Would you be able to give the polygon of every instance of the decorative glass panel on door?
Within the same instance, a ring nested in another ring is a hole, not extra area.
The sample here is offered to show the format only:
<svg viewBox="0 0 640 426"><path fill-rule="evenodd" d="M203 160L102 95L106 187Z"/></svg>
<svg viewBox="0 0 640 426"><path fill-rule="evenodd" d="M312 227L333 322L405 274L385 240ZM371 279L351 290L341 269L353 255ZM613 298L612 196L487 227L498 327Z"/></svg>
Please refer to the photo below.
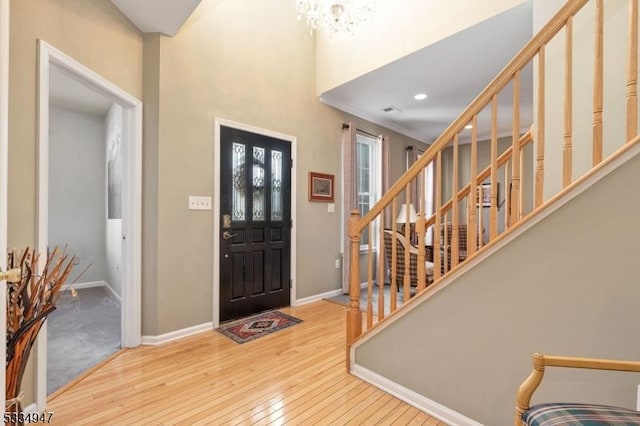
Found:
<svg viewBox="0 0 640 426"><path fill-rule="evenodd" d="M253 221L265 221L265 149L260 147L253 147L252 185L253 197Z"/></svg>
<svg viewBox="0 0 640 426"><path fill-rule="evenodd" d="M232 169L232 219L235 221L245 221L246 200L245 157L245 145L241 143L233 142Z"/></svg>
<svg viewBox="0 0 640 426"><path fill-rule="evenodd" d="M282 162L283 156L282 152L275 150L271 151L271 221L279 221L283 220L283 208L282 185Z"/></svg>

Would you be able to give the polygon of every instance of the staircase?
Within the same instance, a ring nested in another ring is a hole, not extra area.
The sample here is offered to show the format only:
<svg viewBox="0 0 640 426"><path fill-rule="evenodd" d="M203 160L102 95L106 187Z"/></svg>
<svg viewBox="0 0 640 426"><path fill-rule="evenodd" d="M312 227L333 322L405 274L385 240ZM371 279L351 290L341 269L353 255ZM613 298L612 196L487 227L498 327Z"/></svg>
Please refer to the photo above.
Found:
<svg viewBox="0 0 640 426"><path fill-rule="evenodd" d="M445 286L455 285L455 279L462 269L479 266L490 251L511 237L528 223L547 214L560 199L593 176L604 170L639 144L637 84L638 74L638 0L614 0L628 9L627 39L618 41L626 51L624 65L606 63L606 67L625 67L627 78L619 83L623 95L619 105L611 105L609 94L605 90L605 32L614 28L605 28L605 0L569 0L444 132L363 218L358 211L352 211L348 226L350 241L350 306L347 316L347 368L351 367L352 346L365 336L373 334L383 325ZM391 232L399 232L395 219L402 204L414 204L418 213L414 234L406 227L404 241L414 241L418 246L417 282L411 281L409 256L405 256L401 265L396 260L398 242L394 241L389 254L381 242L375 250L375 241L384 242L384 224L391 222ZM591 86L593 92L590 119L590 140L577 139L575 134L584 127L584 118L574 111L582 93L574 90L585 75L593 75ZM498 99L505 96L512 98L510 147L499 153L498 127L506 112L498 110ZM534 74L534 123L523 123L521 80L532 69ZM605 107L623 111L625 127L619 138L606 138ZM422 187L426 168L434 164L434 212L428 215ZM589 16L588 32L593 56L589 69L574 64L585 42L584 16ZM433 283L427 283L425 262L427 255L425 240L428 231L433 237ZM478 159L479 139L486 134L490 142L489 165L483 168ZM389 310L385 312L384 280L375 278L385 276L385 258L389 260L391 283ZM464 166L460 153L461 140L468 135L467 125L472 125L470 140L470 158ZM557 120L562 129L561 136L547 140L549 120ZM562 98L561 117L551 116L546 107ZM525 152L533 159L535 170L530 178L526 175ZM490 191L490 205L483 208L482 195L483 186ZM370 236L366 253L361 254L361 242L366 231ZM561 74L551 71L550 61L563 63ZM562 81L562 91L549 90L549 82ZM395 280L397 268L404 268L404 281L400 283ZM458 249L463 238L466 242L467 254L461 258ZM402 291L406 303L399 307L396 292ZM374 316L373 293L378 292L378 309ZM367 294L365 306L360 306L361 291ZM545 156L545 152L554 153L548 157L562 159L554 162ZM366 276L366 288L361 288L361 276ZM580 162L588 148L589 161ZM460 232L461 224L467 225L464 235ZM442 232L449 225L453 233ZM581 25L573 26L577 18ZM500 209L503 198L506 204Z"/></svg>

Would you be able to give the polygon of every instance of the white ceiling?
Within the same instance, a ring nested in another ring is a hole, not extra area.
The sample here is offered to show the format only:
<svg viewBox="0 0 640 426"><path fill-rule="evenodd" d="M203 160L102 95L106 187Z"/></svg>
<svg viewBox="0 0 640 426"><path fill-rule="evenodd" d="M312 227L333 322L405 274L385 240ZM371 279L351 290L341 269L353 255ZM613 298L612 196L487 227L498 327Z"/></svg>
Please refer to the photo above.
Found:
<svg viewBox="0 0 640 426"><path fill-rule="evenodd" d="M113 103L109 98L91 89L72 77L60 67L52 64L50 68L50 105L95 115L102 116L106 114Z"/></svg>
<svg viewBox="0 0 640 426"><path fill-rule="evenodd" d="M321 101L337 108L425 142L433 142L446 128L532 37L532 5L530 1L378 69L322 94ZM532 71L530 66L522 75L521 92L521 116L522 128L528 127L532 121ZM509 134L512 127L512 92L509 85L503 95L499 96L499 134ZM489 136L490 116L487 112L479 117L479 136L485 138ZM428 99L421 101L413 100L416 93L428 93ZM400 112L386 113L381 110L389 105L398 108Z"/></svg>
<svg viewBox="0 0 640 426"><path fill-rule="evenodd" d="M110 0L143 32L148 33L159 32L173 37L179 30L195 9L201 0Z"/></svg>

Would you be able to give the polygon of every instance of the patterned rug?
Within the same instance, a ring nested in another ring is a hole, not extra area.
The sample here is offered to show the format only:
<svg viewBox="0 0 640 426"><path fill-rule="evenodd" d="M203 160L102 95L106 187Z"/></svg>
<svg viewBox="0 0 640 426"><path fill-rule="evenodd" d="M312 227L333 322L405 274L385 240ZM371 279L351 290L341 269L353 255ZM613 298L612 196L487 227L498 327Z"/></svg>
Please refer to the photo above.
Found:
<svg viewBox="0 0 640 426"><path fill-rule="evenodd" d="M298 323L302 322L302 320L278 311L270 311L224 324L219 327L217 331L233 340L237 343L241 344L289 327Z"/></svg>

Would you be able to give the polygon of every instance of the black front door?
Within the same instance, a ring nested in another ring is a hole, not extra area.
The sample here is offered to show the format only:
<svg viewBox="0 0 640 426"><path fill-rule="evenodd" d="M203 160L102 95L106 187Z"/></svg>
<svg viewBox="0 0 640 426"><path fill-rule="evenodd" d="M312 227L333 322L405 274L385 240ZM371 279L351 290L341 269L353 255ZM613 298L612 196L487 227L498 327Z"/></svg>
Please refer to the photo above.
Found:
<svg viewBox="0 0 640 426"><path fill-rule="evenodd" d="M220 258L220 322L251 315L258 312L290 305L291 165L291 142L222 126L221 131L221 147Z"/></svg>

